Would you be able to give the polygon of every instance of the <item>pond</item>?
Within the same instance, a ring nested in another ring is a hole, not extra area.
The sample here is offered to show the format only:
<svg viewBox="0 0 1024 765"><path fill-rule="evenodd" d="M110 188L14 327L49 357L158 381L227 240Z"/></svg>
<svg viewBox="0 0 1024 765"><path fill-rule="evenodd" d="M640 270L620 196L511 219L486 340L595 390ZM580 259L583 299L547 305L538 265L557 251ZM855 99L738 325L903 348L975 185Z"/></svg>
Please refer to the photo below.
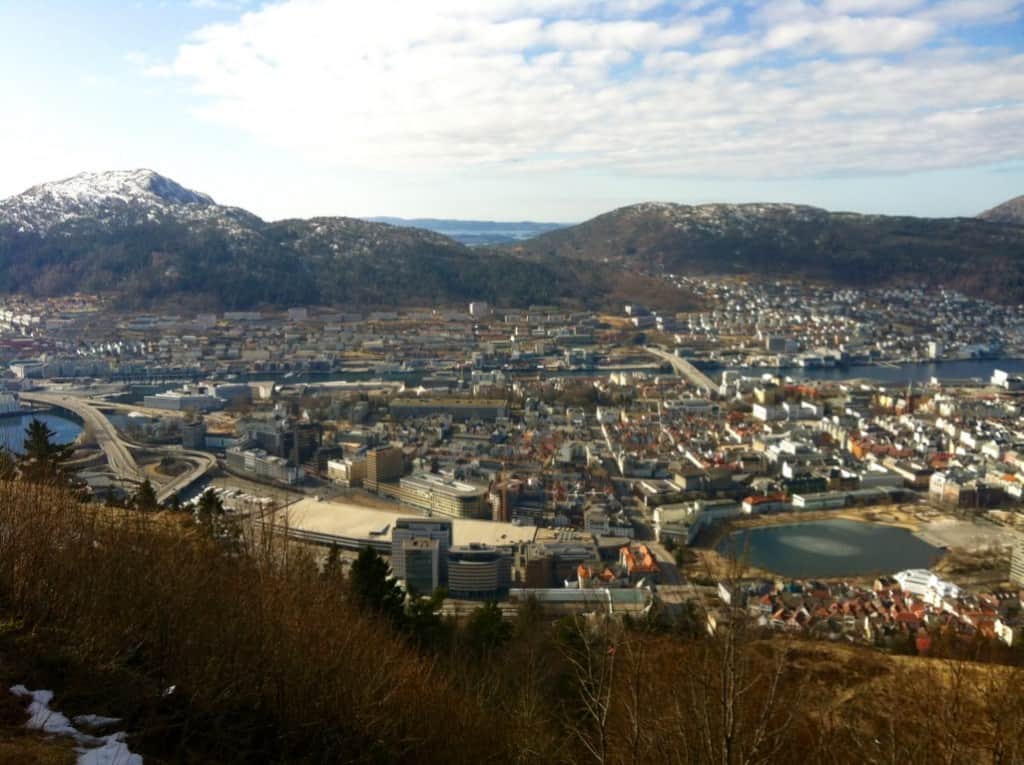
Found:
<svg viewBox="0 0 1024 765"><path fill-rule="evenodd" d="M724 538L716 548L719 553L734 558L744 556L749 565L793 578L823 578L888 574L911 568L928 568L938 561L944 551L921 540L906 529L842 519L833 519L738 530Z"/></svg>

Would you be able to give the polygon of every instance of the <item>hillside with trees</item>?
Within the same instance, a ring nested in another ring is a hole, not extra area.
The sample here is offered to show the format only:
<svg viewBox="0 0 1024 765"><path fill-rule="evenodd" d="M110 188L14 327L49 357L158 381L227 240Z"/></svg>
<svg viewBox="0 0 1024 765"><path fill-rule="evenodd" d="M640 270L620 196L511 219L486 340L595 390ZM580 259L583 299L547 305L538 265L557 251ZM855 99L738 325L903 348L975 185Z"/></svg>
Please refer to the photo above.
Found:
<svg viewBox="0 0 1024 765"><path fill-rule="evenodd" d="M992 219L964 218L923 218L832 212L808 206L781 204L714 204L694 206L660 203L646 203L618 209L572 227L554 231L505 248L501 251L545 262L583 261L660 274L718 275L733 274L765 278L807 279L838 286L872 287L894 285L955 288L973 296L1008 302L1024 301L1024 227Z"/></svg>
<svg viewBox="0 0 1024 765"><path fill-rule="evenodd" d="M130 745L150 762L267 763L385 762L550 763L1014 763L1024 758L1024 675L1019 667L979 663L993 647L950 642L946 658L927 659L763 634L739 618L709 634L697 609L672 620L656 613L638 622L604 617L548 619L529 601L510 617L486 602L458 622L440 616L438 594L406 599L394 587L385 561L367 550L346 571L336 550L320 554L266 533L226 538L189 516L133 512L82 504L60 487L8 482L0 485L0 754L20 763L40 746L59 746L23 730L24 712L8 689L17 684L56 690L55 704L67 714L85 712L122 717Z"/></svg>
<svg viewBox="0 0 1024 765"><path fill-rule="evenodd" d="M504 305L551 303L577 294L578 281L568 271L498 253L477 251L431 231L339 217L269 222L238 208L224 206L149 170L86 174L35 188L0 202L0 292L50 296L84 292L110 296L120 307L142 309L160 305L224 310L299 305L438 305L484 300Z"/></svg>

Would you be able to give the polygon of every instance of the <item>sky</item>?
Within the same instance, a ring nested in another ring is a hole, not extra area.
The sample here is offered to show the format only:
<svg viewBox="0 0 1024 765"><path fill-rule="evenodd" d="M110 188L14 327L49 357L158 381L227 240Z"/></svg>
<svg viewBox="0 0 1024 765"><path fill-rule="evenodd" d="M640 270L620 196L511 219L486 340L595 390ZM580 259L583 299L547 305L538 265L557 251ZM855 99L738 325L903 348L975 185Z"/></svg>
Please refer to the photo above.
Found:
<svg viewBox="0 0 1024 765"><path fill-rule="evenodd" d="M84 171L144 167L269 219L317 215L436 217L574 222L635 202L793 202L861 212L941 216L974 214L1024 192L1024 0L371 0L89 0L0 0L0 197Z"/></svg>

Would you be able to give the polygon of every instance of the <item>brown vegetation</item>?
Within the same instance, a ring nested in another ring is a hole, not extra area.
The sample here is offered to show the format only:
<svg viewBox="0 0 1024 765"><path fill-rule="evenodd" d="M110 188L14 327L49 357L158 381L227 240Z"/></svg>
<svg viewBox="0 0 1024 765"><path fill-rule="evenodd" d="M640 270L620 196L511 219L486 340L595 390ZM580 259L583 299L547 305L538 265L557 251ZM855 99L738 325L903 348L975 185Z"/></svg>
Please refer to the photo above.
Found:
<svg viewBox="0 0 1024 765"><path fill-rule="evenodd" d="M795 762L847 763L1024 762L1024 700L1019 669L893 657L872 651L763 636L739 619L706 638L699 624L625 624L602 617L549 623L532 603L523 607L507 645L492 631L474 644L469 631L451 626L452 638L424 647L351 603L342 577L323 575L306 552L267 535L234 550L146 515L81 506L60 489L0 483L0 608L24 621L16 644L0 638L0 681L53 682L88 671L92 697L78 691L79 710L65 688L56 687L60 709L122 715L135 748L156 761L287 762L748 763ZM3 676L5 651L35 652L36 667L22 663L18 680Z"/></svg>

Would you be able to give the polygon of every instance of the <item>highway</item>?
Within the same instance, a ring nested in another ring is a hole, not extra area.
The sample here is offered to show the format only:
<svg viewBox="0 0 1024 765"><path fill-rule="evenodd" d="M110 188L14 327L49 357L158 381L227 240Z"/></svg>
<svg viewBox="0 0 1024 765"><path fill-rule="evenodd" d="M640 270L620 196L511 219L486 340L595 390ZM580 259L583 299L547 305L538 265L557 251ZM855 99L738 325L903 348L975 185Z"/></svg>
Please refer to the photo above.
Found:
<svg viewBox="0 0 1024 765"><path fill-rule="evenodd" d="M144 476L127 445L117 433L110 421L89 402L82 398L64 394L37 392L24 392L19 395L22 401L58 407L73 413L80 418L95 439L97 444L106 456L112 472L121 480L139 484L144 480Z"/></svg>
<svg viewBox="0 0 1024 765"><path fill-rule="evenodd" d="M208 472L217 467L217 461L214 455L203 452L182 450L167 448L167 452L192 462L194 466L190 470L175 478L169 483L157 489L157 496L158 502L163 503L169 500L177 493L183 490L199 479Z"/></svg>
<svg viewBox="0 0 1024 765"><path fill-rule="evenodd" d="M671 364L675 372L686 379L690 384L698 388L706 389L709 393L717 390L717 385L705 374L687 360L666 351L656 348L645 346L646 351Z"/></svg>
<svg viewBox="0 0 1024 765"><path fill-rule="evenodd" d="M22 401L58 407L73 413L83 421L106 457L111 470L118 479L140 485L146 476L129 449L133 445L121 438L112 424L93 402L83 397L65 394L38 392L25 392L20 395ZM217 466L216 458L211 454L174 447L145 446L146 451L162 453L190 462L192 466L189 470L162 487L156 487L158 501L163 503Z"/></svg>

